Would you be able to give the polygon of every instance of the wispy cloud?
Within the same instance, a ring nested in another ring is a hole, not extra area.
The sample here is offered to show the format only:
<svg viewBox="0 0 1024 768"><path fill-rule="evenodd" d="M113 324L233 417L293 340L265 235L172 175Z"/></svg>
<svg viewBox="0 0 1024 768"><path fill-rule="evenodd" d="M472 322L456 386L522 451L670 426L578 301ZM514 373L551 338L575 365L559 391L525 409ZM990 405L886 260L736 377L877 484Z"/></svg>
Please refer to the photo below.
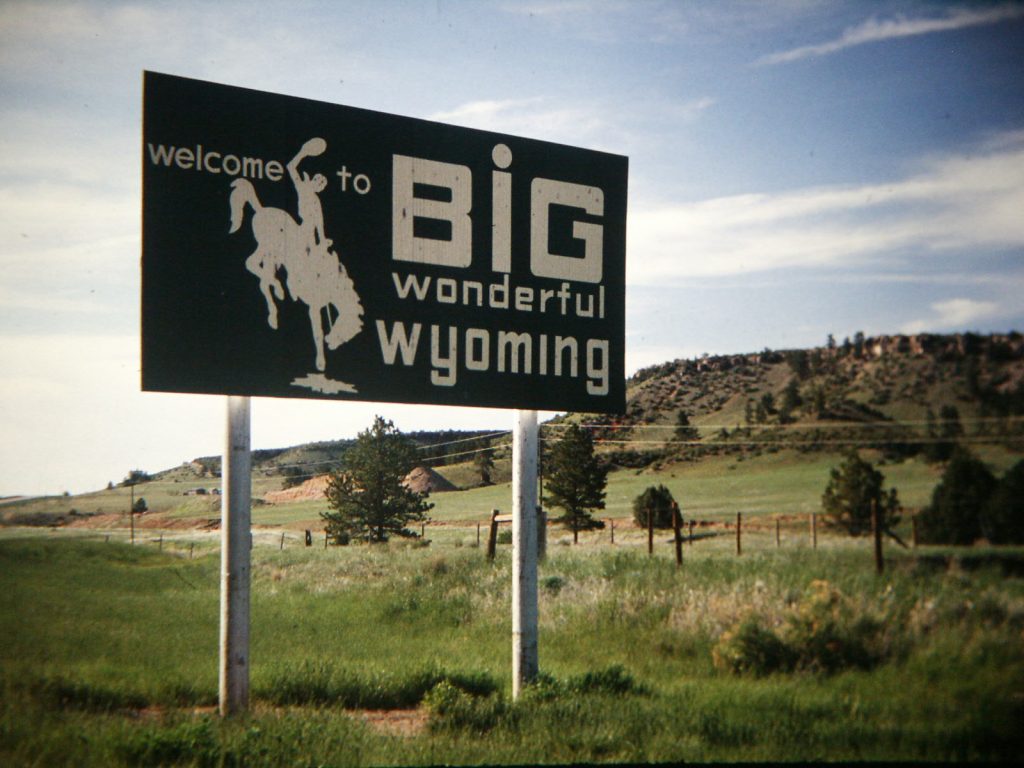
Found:
<svg viewBox="0 0 1024 768"><path fill-rule="evenodd" d="M483 100L466 103L448 111L437 112L429 116L431 120L485 130L509 134L527 136L545 140L599 148L611 144L608 135L611 129L600 109L563 103L554 104L548 99L537 97L531 98L496 100Z"/></svg>
<svg viewBox="0 0 1024 768"><path fill-rule="evenodd" d="M909 321L901 330L905 333L919 333L925 331L941 331L953 328L958 329L970 328L971 324L991 319L998 316L1002 310L1000 304L994 301L958 298L932 303L933 317Z"/></svg>
<svg viewBox="0 0 1024 768"><path fill-rule="evenodd" d="M989 25L1024 16L1024 7L1017 5L1005 5L976 10L971 8L957 9L940 18L908 18L901 16L889 19L872 18L855 27L847 28L838 38L821 43L802 46L764 56L754 63L760 65L772 65L790 62L811 57L824 56L860 45L889 40L955 30L975 26Z"/></svg>
<svg viewBox="0 0 1024 768"><path fill-rule="evenodd" d="M629 217L629 278L632 284L656 284L700 276L718 276L803 267L857 267L899 255L921 258L937 252L951 252L957 249L1024 247L1024 140L998 149L932 160L921 173L888 183L811 188L778 194L749 194L637 210Z"/></svg>

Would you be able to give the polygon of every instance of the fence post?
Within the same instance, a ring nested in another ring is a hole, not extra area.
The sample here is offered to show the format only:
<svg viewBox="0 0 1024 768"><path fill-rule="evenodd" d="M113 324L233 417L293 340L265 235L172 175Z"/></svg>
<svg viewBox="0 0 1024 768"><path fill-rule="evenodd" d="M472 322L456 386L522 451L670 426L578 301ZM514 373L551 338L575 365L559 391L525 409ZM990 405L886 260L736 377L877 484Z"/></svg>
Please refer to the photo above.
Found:
<svg viewBox="0 0 1024 768"><path fill-rule="evenodd" d="M159 551L162 551L163 538L163 534L160 534L158 541L158 547Z"/></svg>
<svg viewBox="0 0 1024 768"><path fill-rule="evenodd" d="M305 547L312 547L312 535L311 530L307 529L305 531Z"/></svg>
<svg viewBox="0 0 1024 768"><path fill-rule="evenodd" d="M421 523L421 539L425 539L425 533L426 523Z"/></svg>
<svg viewBox="0 0 1024 768"><path fill-rule="evenodd" d="M649 556L653 556L653 533L654 529L653 516L653 509L649 506L647 507L648 539L648 552Z"/></svg>
<svg viewBox="0 0 1024 768"><path fill-rule="evenodd" d="M736 519L736 553L739 557L742 553L742 545L741 541L742 535L742 513L737 512Z"/></svg>
<svg viewBox="0 0 1024 768"><path fill-rule="evenodd" d="M615 543L615 523L614 519L609 519L610 529L610 543L613 544Z"/></svg>
<svg viewBox="0 0 1024 768"><path fill-rule="evenodd" d="M538 560L542 561L546 559L547 541L547 517L546 513L542 507L538 505L537 510L537 548Z"/></svg>
<svg viewBox="0 0 1024 768"><path fill-rule="evenodd" d="M325 533L324 544L325 551L328 547L329 537L328 532L325 528L324 535Z"/></svg>
<svg viewBox="0 0 1024 768"><path fill-rule="evenodd" d="M682 524L681 513L678 504L673 501L672 510L674 537L675 552L677 568L682 566L683 559L682 552L682 547L681 528Z"/></svg>
<svg viewBox="0 0 1024 768"><path fill-rule="evenodd" d="M775 536L776 544L777 548L781 546L780 527L780 522L778 518L776 518L775 523Z"/></svg>
<svg viewBox="0 0 1024 768"><path fill-rule="evenodd" d="M279 550L283 550L285 539L285 534L282 530Z"/></svg>
<svg viewBox="0 0 1024 768"><path fill-rule="evenodd" d="M480 537L481 527L479 522L477 522L476 527L476 546L479 547L480 545Z"/></svg>
<svg viewBox="0 0 1024 768"><path fill-rule="evenodd" d="M492 511L487 550L487 559L493 561L496 556L497 524L496 519L499 513L499 509L493 509Z"/></svg>
<svg viewBox="0 0 1024 768"><path fill-rule="evenodd" d="M692 547L694 539L694 532L695 522L692 518L689 522L689 545Z"/></svg>
<svg viewBox="0 0 1024 768"><path fill-rule="evenodd" d="M194 547L194 542L190 543L190 560L193 559Z"/></svg>
<svg viewBox="0 0 1024 768"><path fill-rule="evenodd" d="M881 575L884 570L884 563L882 541L882 524L878 507L876 501L872 499L871 506L871 517L876 573Z"/></svg>
<svg viewBox="0 0 1024 768"><path fill-rule="evenodd" d="M812 546L813 550L817 548L817 515L813 511L810 515L810 533Z"/></svg>

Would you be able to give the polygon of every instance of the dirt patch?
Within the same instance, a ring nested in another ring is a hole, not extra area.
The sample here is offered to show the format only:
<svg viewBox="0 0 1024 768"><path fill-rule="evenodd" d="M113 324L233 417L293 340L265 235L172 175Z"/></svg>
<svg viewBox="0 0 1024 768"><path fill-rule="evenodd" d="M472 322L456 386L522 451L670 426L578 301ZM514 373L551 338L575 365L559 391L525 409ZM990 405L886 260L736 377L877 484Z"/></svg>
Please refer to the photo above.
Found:
<svg viewBox="0 0 1024 768"><path fill-rule="evenodd" d="M297 486L282 490L265 493L264 501L269 504L280 504L312 500L320 500L327 497L325 496L329 475L321 475L309 479Z"/></svg>
<svg viewBox="0 0 1024 768"><path fill-rule="evenodd" d="M315 501L325 499L329 475L321 475L309 479L297 486L283 490L267 492L262 499L269 504L283 504L304 501ZM417 492L443 492L457 490L457 487L435 471L426 467L417 467L408 474L403 482L410 489Z"/></svg>
<svg viewBox="0 0 1024 768"><path fill-rule="evenodd" d="M458 490L456 486L432 469L425 467L416 467L406 476L404 483L409 489L418 492L445 492Z"/></svg>
<svg viewBox="0 0 1024 768"><path fill-rule="evenodd" d="M352 711L351 714L358 717L368 724L372 729L382 734L406 737L414 737L424 732L428 724L429 716L426 711L419 709L413 710L383 710L379 711L365 710Z"/></svg>

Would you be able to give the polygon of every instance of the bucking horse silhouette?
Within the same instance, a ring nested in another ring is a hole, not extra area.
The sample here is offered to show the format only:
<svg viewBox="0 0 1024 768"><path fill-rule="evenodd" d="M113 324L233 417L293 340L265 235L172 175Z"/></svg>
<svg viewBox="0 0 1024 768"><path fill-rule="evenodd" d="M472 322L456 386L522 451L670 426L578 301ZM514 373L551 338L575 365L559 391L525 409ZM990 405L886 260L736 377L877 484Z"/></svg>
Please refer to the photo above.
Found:
<svg viewBox="0 0 1024 768"><path fill-rule="evenodd" d="M306 142L287 167L298 197L298 220L285 210L262 206L251 183L241 177L233 182L229 200L231 217L229 234L237 232L243 223L246 204L253 210L252 232L258 246L246 260L246 268L259 279L259 286L267 304L267 321L271 328L278 329L278 302L288 297L307 306L316 353L316 369L322 372L326 367L325 348L333 350L354 337L362 328L363 309L350 277L323 231L323 215L318 194L326 187L326 178L319 173L312 177L298 169L299 163L307 157L320 155L327 149L323 138L313 138Z"/></svg>

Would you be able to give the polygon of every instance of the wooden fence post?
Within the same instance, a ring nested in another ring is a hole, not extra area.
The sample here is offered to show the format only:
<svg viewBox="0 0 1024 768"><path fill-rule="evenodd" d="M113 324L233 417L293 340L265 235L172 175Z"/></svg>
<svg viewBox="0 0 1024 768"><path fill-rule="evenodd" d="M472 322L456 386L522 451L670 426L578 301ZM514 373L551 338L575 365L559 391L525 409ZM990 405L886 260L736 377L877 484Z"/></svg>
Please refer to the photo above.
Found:
<svg viewBox="0 0 1024 768"><path fill-rule="evenodd" d="M304 533L305 533L305 547L312 547L312 534L310 529L306 529Z"/></svg>
<svg viewBox="0 0 1024 768"><path fill-rule="evenodd" d="M613 544L615 543L615 523L614 519L609 519L610 529L610 543Z"/></svg>
<svg viewBox="0 0 1024 768"><path fill-rule="evenodd" d="M691 547L694 541L694 532L695 522L692 518L689 522L689 537L688 542Z"/></svg>
<svg viewBox="0 0 1024 768"><path fill-rule="evenodd" d="M884 570L884 564L882 540L882 523L877 503L872 499L871 506L871 517L876 573L881 575Z"/></svg>
<svg viewBox="0 0 1024 768"><path fill-rule="evenodd" d="M328 547L329 538L328 531L325 529L324 547L325 551Z"/></svg>
<svg viewBox="0 0 1024 768"><path fill-rule="evenodd" d="M487 551L487 560L494 560L496 556L497 526L498 525L496 519L499 513L499 510L495 509L492 511Z"/></svg>
<svg viewBox="0 0 1024 768"><path fill-rule="evenodd" d="M742 513L737 512L736 519L736 553L739 557L742 553L742 545L741 541L742 537Z"/></svg>
<svg viewBox="0 0 1024 768"><path fill-rule="evenodd" d="M547 541L547 514L541 506L537 506L537 550L538 560L542 561L546 559Z"/></svg>
<svg viewBox="0 0 1024 768"><path fill-rule="evenodd" d="M675 552L677 568L681 567L683 562L682 551L682 543L681 530L682 524L681 513L678 504L673 501L672 509L674 538Z"/></svg>
<svg viewBox="0 0 1024 768"><path fill-rule="evenodd" d="M647 509L648 537L648 552L649 556L653 556L653 533L654 529L653 510L649 505Z"/></svg>
<svg viewBox="0 0 1024 768"><path fill-rule="evenodd" d="M280 547L278 549L283 550L285 539L285 534L283 531L281 534Z"/></svg>
<svg viewBox="0 0 1024 768"><path fill-rule="evenodd" d="M191 545L189 550L190 554L190 560L193 559L194 547L194 542L193 542L189 544Z"/></svg>
<svg viewBox="0 0 1024 768"><path fill-rule="evenodd" d="M160 534L158 541L158 547L159 551L162 551L163 539L163 534Z"/></svg>
<svg viewBox="0 0 1024 768"><path fill-rule="evenodd" d="M421 523L421 539L425 539L425 533L426 523L424 522L425 523Z"/></svg>
<svg viewBox="0 0 1024 768"><path fill-rule="evenodd" d="M813 550L817 548L817 514L812 512L810 515L810 533L812 546Z"/></svg>
<svg viewBox="0 0 1024 768"><path fill-rule="evenodd" d="M777 548L781 546L780 523L779 519L775 519L775 536L776 544Z"/></svg>
<svg viewBox="0 0 1024 768"><path fill-rule="evenodd" d="M476 546L479 547L480 545L480 538L481 526L479 522L477 522L476 527Z"/></svg>

